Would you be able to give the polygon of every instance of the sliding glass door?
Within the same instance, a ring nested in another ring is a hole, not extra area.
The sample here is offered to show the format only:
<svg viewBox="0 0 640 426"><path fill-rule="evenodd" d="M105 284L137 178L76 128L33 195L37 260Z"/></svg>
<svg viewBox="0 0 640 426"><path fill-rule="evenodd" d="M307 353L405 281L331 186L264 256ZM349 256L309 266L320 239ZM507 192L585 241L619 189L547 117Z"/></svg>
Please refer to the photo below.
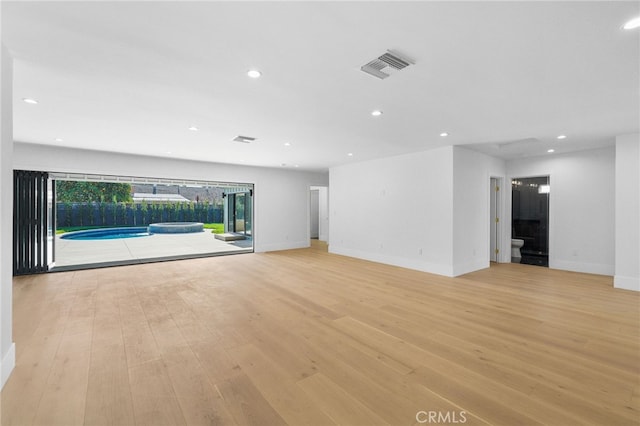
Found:
<svg viewBox="0 0 640 426"><path fill-rule="evenodd" d="M52 222L51 234L56 243L54 271L98 267L253 252L253 240L243 236L251 230L251 195L253 187L249 184L165 179L146 177L110 176L64 173L49 173L50 177L55 180L55 198L55 216ZM229 206L225 197L227 192L234 193L232 211L234 215L233 226L243 233L242 238L235 235L231 239L225 236Z"/></svg>
<svg viewBox="0 0 640 426"><path fill-rule="evenodd" d="M230 233L241 234L245 236L251 236L252 224L252 191L246 191L244 192L231 192L226 194L226 210L227 215L226 226L226 232Z"/></svg>

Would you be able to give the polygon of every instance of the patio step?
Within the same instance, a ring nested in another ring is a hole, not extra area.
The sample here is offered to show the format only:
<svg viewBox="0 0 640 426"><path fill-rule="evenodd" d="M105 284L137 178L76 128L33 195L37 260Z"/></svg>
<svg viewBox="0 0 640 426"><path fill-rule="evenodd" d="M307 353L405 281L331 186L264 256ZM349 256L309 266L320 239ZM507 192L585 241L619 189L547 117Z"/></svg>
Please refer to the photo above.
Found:
<svg viewBox="0 0 640 426"><path fill-rule="evenodd" d="M230 241L245 240L246 236L242 234L234 233L224 233L220 234L214 234L215 238L221 240L226 241Z"/></svg>

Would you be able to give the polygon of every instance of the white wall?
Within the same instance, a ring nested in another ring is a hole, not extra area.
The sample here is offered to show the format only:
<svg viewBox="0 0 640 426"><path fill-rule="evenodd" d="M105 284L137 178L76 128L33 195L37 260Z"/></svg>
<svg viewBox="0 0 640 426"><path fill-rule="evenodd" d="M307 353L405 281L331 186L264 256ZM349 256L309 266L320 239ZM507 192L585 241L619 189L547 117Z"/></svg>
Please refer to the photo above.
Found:
<svg viewBox="0 0 640 426"><path fill-rule="evenodd" d="M256 252L309 247L308 229L309 207L308 194L310 185L325 185L329 182L327 174L258 167L252 167L120 154L64 148L15 142L13 163L14 169L37 170L52 172L83 173L145 177L248 183L255 184L254 199L254 247Z"/></svg>
<svg viewBox="0 0 640 426"><path fill-rule="evenodd" d="M640 291L640 134L622 135L616 138L615 181L616 185L615 194L615 205L616 209L615 220L615 269L614 286L618 288Z"/></svg>
<svg viewBox="0 0 640 426"><path fill-rule="evenodd" d="M424 152L334 167L330 169L330 184L329 203L331 224L329 243L330 252L449 276L453 275L452 260L453 190L453 150L450 146Z"/></svg>
<svg viewBox="0 0 640 426"><path fill-rule="evenodd" d="M490 257L490 238L489 234L490 222L490 177L500 177L504 178L506 170L505 161L460 147L454 147L453 152L453 275L456 276L477 270L489 267ZM507 238L509 232L500 232L503 237L499 243L501 254L499 261L507 261L505 256L510 253L510 239ZM502 210L504 210L504 199L501 199ZM504 217L501 211L497 217ZM501 191L501 198L505 191ZM503 220L502 224L508 223Z"/></svg>
<svg viewBox="0 0 640 426"><path fill-rule="evenodd" d="M615 156L614 147L607 148L507 161L507 170L509 181L516 177L550 176L551 191L549 201L549 268L581 272L609 275L614 275L615 253L614 225L615 221ZM508 204L511 203L510 190ZM509 224L511 220L509 211Z"/></svg>
<svg viewBox="0 0 640 426"><path fill-rule="evenodd" d="M13 67L12 60L6 47L2 44L1 49L0 78L1 82L0 125L1 132L0 137L0 388L4 385L15 365L15 346L12 340L12 278L13 204L13 177L12 164L13 146L12 81Z"/></svg>

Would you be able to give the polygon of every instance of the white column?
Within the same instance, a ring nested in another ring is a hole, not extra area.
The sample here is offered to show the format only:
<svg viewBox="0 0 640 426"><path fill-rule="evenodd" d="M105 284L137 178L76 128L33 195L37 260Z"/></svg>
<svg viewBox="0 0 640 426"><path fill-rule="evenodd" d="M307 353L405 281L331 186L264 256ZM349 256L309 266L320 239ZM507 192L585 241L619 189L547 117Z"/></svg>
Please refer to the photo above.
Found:
<svg viewBox="0 0 640 426"><path fill-rule="evenodd" d="M615 267L614 287L631 290L640 291L640 134L619 135L616 139L615 186Z"/></svg>
<svg viewBox="0 0 640 426"><path fill-rule="evenodd" d="M12 92L13 78L13 64L12 59L6 47L2 43L1 50L1 64L0 78L1 82L0 123L0 258L0 388L4 385L15 365L15 346L12 339L12 247L13 233L12 229L13 219L13 116Z"/></svg>

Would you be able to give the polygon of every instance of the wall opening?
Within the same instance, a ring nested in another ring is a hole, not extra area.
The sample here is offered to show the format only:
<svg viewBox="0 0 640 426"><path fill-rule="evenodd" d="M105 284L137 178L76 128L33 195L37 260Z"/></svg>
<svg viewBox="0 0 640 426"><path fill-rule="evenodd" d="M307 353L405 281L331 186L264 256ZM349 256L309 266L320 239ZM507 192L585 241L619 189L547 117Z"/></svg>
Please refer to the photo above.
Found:
<svg viewBox="0 0 640 426"><path fill-rule="evenodd" d="M549 251L549 206L550 184L548 175L540 177L512 178L512 262L548 267Z"/></svg>
<svg viewBox="0 0 640 426"><path fill-rule="evenodd" d="M48 270L58 271L90 268L253 252L253 184L78 174L50 173L49 178L55 185L54 205L55 221L53 242L56 257Z"/></svg>
<svg viewBox="0 0 640 426"><path fill-rule="evenodd" d="M311 186L309 193L309 231L310 239L316 239L324 242L328 242L329 228L328 191L328 187L324 186Z"/></svg>

